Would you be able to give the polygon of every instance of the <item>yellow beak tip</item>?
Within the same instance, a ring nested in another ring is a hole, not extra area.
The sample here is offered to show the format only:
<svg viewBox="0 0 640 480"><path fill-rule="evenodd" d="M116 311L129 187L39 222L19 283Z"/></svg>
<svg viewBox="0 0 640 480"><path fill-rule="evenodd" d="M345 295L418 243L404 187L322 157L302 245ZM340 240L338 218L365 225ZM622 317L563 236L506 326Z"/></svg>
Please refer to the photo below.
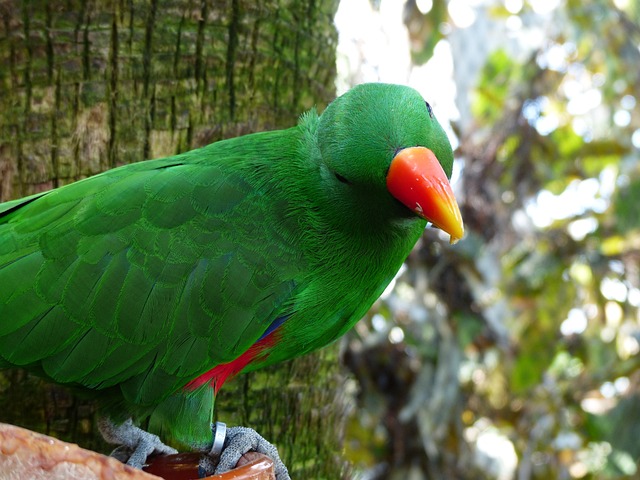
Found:
<svg viewBox="0 0 640 480"><path fill-rule="evenodd" d="M458 241L462 239L464 235L464 232L462 231L461 230L460 235L455 234L457 235L450 234L450 242L449 240L450 245L454 245L454 244L458 243Z"/></svg>

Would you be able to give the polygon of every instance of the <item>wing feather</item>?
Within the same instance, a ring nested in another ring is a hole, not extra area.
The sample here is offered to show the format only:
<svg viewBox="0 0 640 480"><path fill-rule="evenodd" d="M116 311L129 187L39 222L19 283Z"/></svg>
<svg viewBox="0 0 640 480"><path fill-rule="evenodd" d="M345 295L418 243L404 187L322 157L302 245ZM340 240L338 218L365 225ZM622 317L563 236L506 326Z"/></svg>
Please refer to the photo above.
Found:
<svg viewBox="0 0 640 480"><path fill-rule="evenodd" d="M8 362L18 365L29 365L44 357L53 356L75 341L83 332L79 329L77 324L71 321L62 309L58 306L52 306L35 321L30 322L7 335L0 336L0 351L10 351L11 355L6 358ZM41 342L43 338L49 339L46 343Z"/></svg>
<svg viewBox="0 0 640 480"><path fill-rule="evenodd" d="M152 405L217 364L232 361L259 339L274 319L285 315L304 261L291 244L292 232L284 232L275 227L286 219L287 200L264 201L264 185L252 183L252 169L224 168L218 164L191 160L201 154L192 152L184 156L123 167L34 198L0 205L0 340L0 358L42 371L55 381L95 388L110 388L117 385L127 401Z"/></svg>

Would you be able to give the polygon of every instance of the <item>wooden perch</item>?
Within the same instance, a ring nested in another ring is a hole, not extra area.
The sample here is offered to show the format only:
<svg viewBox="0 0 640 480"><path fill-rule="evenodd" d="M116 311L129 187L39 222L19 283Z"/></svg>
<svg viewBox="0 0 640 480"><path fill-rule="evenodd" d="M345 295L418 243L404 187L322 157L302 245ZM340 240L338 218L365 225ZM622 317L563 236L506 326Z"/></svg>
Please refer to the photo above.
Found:
<svg viewBox="0 0 640 480"><path fill-rule="evenodd" d="M4 480L21 480L27 478L31 480L159 480L197 479L197 460L200 454L181 454L157 458L148 469L156 473L161 473L163 477L132 468L121 463L117 460L44 435L11 425L0 423L0 477ZM273 462L266 456L249 452L240 461L237 468L227 473L206 477L210 480L275 480Z"/></svg>

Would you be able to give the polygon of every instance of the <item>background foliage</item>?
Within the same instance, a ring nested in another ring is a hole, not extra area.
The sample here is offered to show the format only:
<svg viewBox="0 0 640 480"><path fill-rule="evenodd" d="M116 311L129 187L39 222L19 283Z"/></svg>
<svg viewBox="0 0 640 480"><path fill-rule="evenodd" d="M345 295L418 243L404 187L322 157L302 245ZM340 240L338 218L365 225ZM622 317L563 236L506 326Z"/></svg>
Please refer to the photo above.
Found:
<svg viewBox="0 0 640 480"><path fill-rule="evenodd" d="M459 115L452 124L457 136L457 165L461 173L456 186L467 230L466 238L452 248L434 231L428 229L395 286L350 336L344 354L345 364L355 373L356 406L347 447L361 478L498 478L502 479L637 478L640 455L640 374L639 367L640 335L640 175L640 115L636 104L640 96L640 7L633 1L578 0L485 2L456 0L427 2L407 1L404 21L409 28L413 61L419 63L431 58L440 41L452 49ZM477 74L468 68L478 61Z"/></svg>

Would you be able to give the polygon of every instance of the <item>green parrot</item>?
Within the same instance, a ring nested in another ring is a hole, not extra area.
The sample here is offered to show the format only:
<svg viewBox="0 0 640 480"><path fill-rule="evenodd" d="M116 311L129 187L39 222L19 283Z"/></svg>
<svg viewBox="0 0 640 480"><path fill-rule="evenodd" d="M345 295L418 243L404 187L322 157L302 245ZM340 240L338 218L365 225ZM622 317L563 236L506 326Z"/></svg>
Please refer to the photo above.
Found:
<svg viewBox="0 0 640 480"><path fill-rule="evenodd" d="M0 204L0 368L19 366L55 382L98 397L111 422L102 426L105 437L135 449L129 463L140 467L148 453L174 451L134 425L147 418L150 429L192 446L210 444L210 418L215 395L229 377L304 354L329 344L350 329L366 312L392 280L429 221L449 234L453 242L463 236L462 219L449 183L453 159L451 147L429 104L412 88L387 84L362 84L333 101L320 116L314 109L302 115L295 127L225 140L179 155L122 166L60 188ZM286 468L280 465L279 478L287 478Z"/></svg>

